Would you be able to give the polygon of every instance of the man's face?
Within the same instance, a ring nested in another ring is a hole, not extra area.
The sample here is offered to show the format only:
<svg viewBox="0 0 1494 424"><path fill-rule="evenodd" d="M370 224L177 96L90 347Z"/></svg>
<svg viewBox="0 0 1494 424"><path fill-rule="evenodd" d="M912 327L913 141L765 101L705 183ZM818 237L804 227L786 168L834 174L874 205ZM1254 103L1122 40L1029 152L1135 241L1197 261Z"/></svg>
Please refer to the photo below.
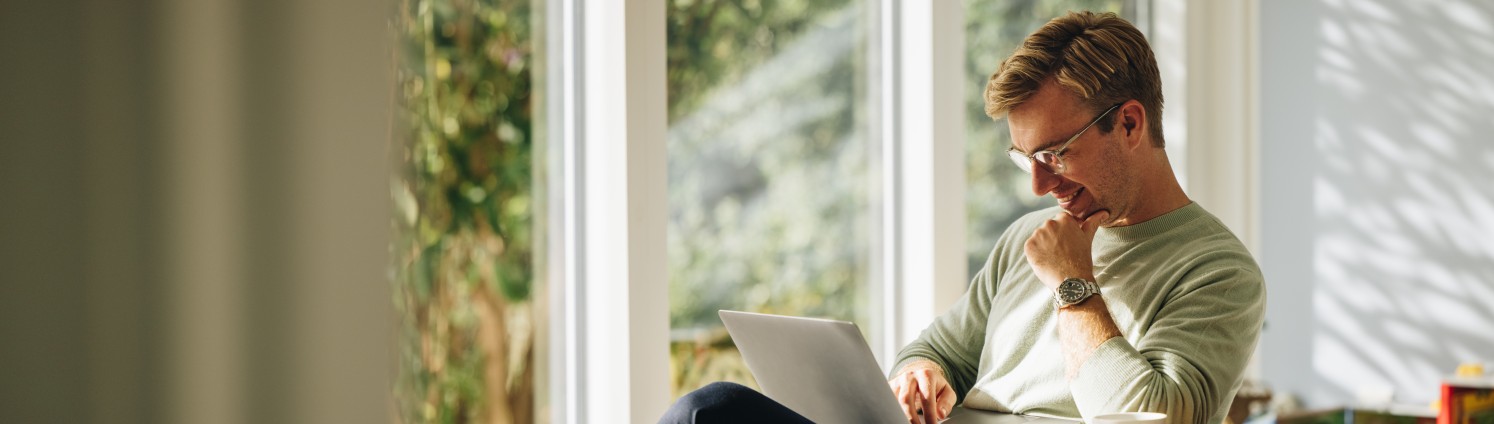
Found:
<svg viewBox="0 0 1494 424"><path fill-rule="evenodd" d="M1133 180L1126 173L1128 168L1121 145L1120 131L1108 131L1113 128L1101 128L1103 121L1088 129L1070 144L1060 157L1065 166L1060 176L1041 166L1033 166L1031 177L1033 191L1037 196L1052 195L1067 213L1081 220L1100 210L1110 211L1110 219L1104 225L1123 223L1133 203L1133 194L1127 182ZM1084 106L1077 98L1050 80L1029 99L1009 112L1008 121L1014 148L1029 154L1044 150L1055 150L1096 118L1097 113ZM1112 125L1119 120L1113 117L1108 119ZM1116 109L1111 115L1120 115Z"/></svg>

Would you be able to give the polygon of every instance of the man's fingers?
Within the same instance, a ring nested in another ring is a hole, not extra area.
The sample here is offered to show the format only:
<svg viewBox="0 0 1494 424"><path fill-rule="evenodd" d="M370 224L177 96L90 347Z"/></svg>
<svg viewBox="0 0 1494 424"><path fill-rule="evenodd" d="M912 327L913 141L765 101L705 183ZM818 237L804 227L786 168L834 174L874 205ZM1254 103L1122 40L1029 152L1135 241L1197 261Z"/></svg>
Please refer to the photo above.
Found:
<svg viewBox="0 0 1494 424"><path fill-rule="evenodd" d="M927 422L923 418L932 414L933 410L931 407L934 392L932 389L928 371L926 370L913 371L912 376L916 387L914 391L916 395L917 402L915 403L917 411L917 420L921 422Z"/></svg>
<svg viewBox="0 0 1494 424"><path fill-rule="evenodd" d="M923 397L923 417L931 417L935 420L926 420L925 424L933 424L938 419L936 416L939 409L935 402L935 398L931 396Z"/></svg>
<svg viewBox="0 0 1494 424"><path fill-rule="evenodd" d="M910 423L917 424L916 418L918 405L922 402L919 398L917 388L912 386L917 384L909 373L905 373L898 376L895 380L897 383L894 392L906 417Z"/></svg>
<svg viewBox="0 0 1494 424"><path fill-rule="evenodd" d="M927 422L931 424L946 418L955 398L941 399L953 391L944 379L941 371L933 363L917 363L906 366L889 381L893 393L909 422L915 424Z"/></svg>
<svg viewBox="0 0 1494 424"><path fill-rule="evenodd" d="M919 387L918 391L923 400L922 405L923 415L938 420L940 409L937 404L937 395L943 388L934 386L931 370L922 370L914 373L914 376L918 383Z"/></svg>
<svg viewBox="0 0 1494 424"><path fill-rule="evenodd" d="M921 407L923 400L916 390L907 390L908 396L907 401L902 404L903 409L911 424L918 424L922 422Z"/></svg>
<svg viewBox="0 0 1494 424"><path fill-rule="evenodd" d="M937 398L940 413L939 418L941 421L949 416L957 400L957 396L952 387L946 385L940 392Z"/></svg>
<svg viewBox="0 0 1494 424"><path fill-rule="evenodd" d="M918 391L921 396L926 399L932 399L936 392L932 384L928 370L913 373L918 385Z"/></svg>
<svg viewBox="0 0 1494 424"><path fill-rule="evenodd" d="M1109 211L1104 210L1100 210L1088 216L1082 224L1082 230L1088 235L1092 235L1097 231L1098 227L1108 219L1110 215Z"/></svg>

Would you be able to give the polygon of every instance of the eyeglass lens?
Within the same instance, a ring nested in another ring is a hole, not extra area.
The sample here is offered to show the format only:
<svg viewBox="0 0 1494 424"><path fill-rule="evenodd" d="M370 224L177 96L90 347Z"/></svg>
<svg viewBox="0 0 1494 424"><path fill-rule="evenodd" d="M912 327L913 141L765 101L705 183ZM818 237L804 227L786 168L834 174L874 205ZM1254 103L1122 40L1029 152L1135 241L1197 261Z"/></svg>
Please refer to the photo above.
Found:
<svg viewBox="0 0 1494 424"><path fill-rule="evenodd" d="M1050 151L1041 151L1036 153L1030 158L1018 151L1009 151L1009 155L1015 164L1023 171L1027 173L1032 173L1032 163L1035 162L1046 171L1055 174L1062 172L1063 165L1058 155Z"/></svg>

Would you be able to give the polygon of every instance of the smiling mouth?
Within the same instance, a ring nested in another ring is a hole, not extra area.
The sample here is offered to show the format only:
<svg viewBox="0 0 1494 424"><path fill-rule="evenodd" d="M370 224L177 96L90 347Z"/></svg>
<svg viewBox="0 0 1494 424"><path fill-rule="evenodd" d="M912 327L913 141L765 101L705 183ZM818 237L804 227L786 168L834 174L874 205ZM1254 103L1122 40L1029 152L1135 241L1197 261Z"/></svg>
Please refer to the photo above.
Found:
<svg viewBox="0 0 1494 424"><path fill-rule="evenodd" d="M1059 197L1055 195L1055 197L1059 203L1064 204L1070 203L1072 201L1079 195L1085 191L1085 188L1081 187L1068 195L1064 197Z"/></svg>

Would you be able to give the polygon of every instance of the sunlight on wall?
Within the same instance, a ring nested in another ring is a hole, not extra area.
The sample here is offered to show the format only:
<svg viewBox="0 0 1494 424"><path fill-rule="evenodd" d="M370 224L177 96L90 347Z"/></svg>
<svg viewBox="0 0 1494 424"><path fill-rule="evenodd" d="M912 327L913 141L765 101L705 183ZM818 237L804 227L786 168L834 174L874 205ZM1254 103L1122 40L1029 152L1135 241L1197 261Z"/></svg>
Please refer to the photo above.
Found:
<svg viewBox="0 0 1494 424"><path fill-rule="evenodd" d="M1310 269L1289 269L1264 261L1270 285L1311 284L1311 312L1273 309L1268 319L1274 325L1311 324L1311 346L1271 346L1310 357L1315 380L1298 389L1314 405L1345 404L1372 393L1390 391L1397 402L1425 404L1435 398L1438 381L1465 360L1494 363L1494 262L1494 170L1488 159L1494 156L1494 75L1494 3L1468 1L1365 1L1323 0L1314 5L1273 4L1266 7L1315 9L1313 34L1298 34L1313 42L1312 99L1265 84L1266 94L1308 103L1312 133L1262 141L1310 157L1307 173L1312 192L1310 209L1266 201L1264 206L1311 211L1311 262ZM1269 198L1284 182L1267 178L1262 192ZM1268 250L1293 241L1267 238L1263 243ZM1263 172L1273 172L1272 154L1266 154ZM1267 36L1262 48L1267 56L1276 47ZM1266 212L1266 226L1285 225Z"/></svg>

